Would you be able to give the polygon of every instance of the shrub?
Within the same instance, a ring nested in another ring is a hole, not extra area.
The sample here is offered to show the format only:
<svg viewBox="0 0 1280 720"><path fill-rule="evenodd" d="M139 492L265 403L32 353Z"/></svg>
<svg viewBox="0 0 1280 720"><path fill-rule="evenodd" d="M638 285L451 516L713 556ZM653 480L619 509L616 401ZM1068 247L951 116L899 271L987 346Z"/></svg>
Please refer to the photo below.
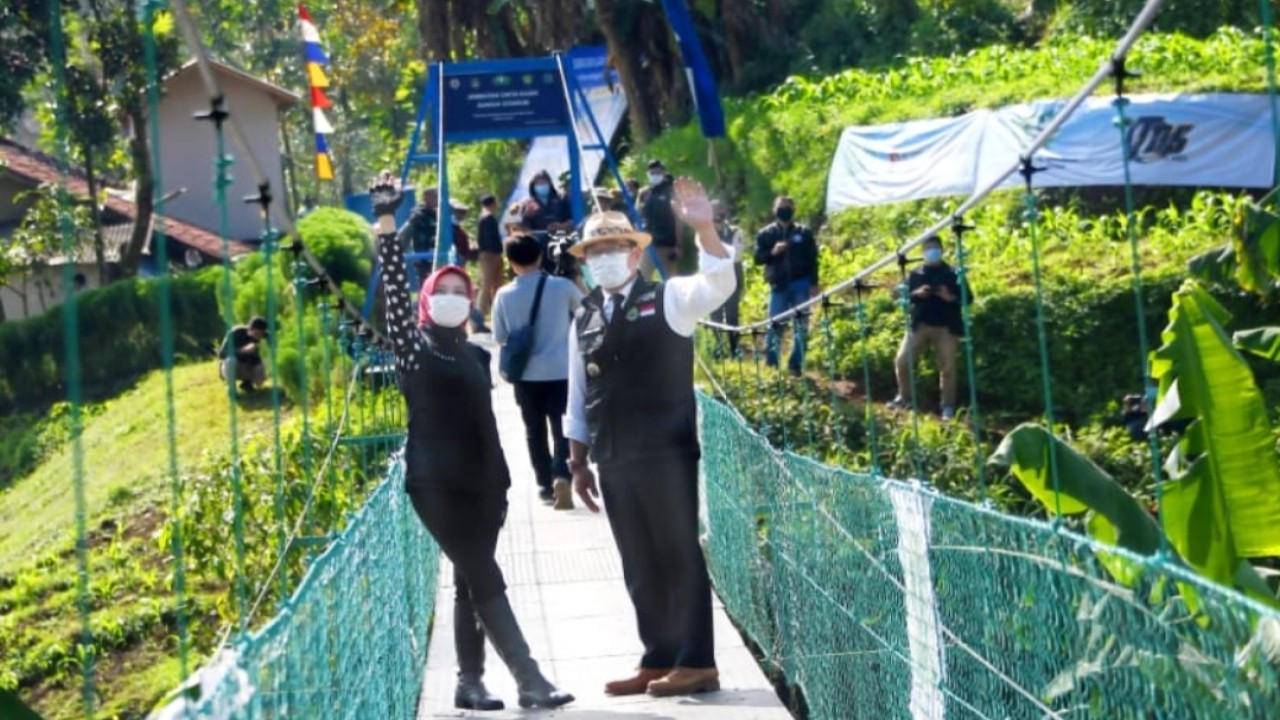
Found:
<svg viewBox="0 0 1280 720"><path fill-rule="evenodd" d="M113 390L160 366L159 281L133 278L81 293L77 297L79 315L77 329L83 387L90 397ZM0 365L7 370L0 378L0 411L30 408L65 397L66 360L62 305L41 315L21 321L0 324ZM171 305L176 355L205 357L223 332L213 292L218 270L213 268L174 277L171 286Z"/></svg>

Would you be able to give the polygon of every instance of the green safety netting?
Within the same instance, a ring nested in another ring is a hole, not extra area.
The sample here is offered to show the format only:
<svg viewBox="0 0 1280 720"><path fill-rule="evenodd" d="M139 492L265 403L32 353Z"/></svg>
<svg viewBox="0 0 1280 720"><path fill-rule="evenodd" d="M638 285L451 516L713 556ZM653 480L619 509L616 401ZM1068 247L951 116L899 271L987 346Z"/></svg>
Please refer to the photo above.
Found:
<svg viewBox="0 0 1280 720"><path fill-rule="evenodd" d="M1187 571L1167 554L1139 557L1048 523L1007 515L881 475L874 410L865 408L869 475L829 466L782 449L847 437L839 425L854 421L836 410L834 354L826 353L832 398L828 404L801 381L799 429L762 411L766 402L796 399L794 387L772 372L767 385L759 368L758 326L750 333L757 391L738 395L739 408L700 395L709 565L725 606L771 667L801 690L812 718L1280 718L1280 613ZM247 566L241 472L253 459L240 457L233 383L229 378L230 458L235 497L229 531L237 546L235 574L238 629L160 712L162 718L412 718L424 670L439 554L402 492L403 466L397 460L336 537L305 535L312 495L295 518L287 508L279 390L272 384L272 477L277 566L260 578ZM398 397L359 380L378 361L375 329L337 320L352 307L308 251L279 216L255 157L244 155L260 186L265 254L293 251L294 328L276 327L274 272L265 274L272 336L296 332L299 346L320 345L326 422L308 398L307 363L299 360L301 429L303 475L322 482L337 448L366 474L377 474L400 441L403 416ZM95 683L84 500L78 495L77 516L84 713L95 716ZM1053 433L1053 400L1040 274L1032 150L1023 165L1037 305L1037 326L1046 420ZM215 195L225 213L232 160L223 131L240 132L209 75L209 124L217 139ZM1117 127L1125 143L1124 54L1161 5L1150 1L1112 60L1079 96L1086 97L1109 75L1115 78ZM1137 327L1137 367L1146 368L1148 353L1134 198L1126 183ZM175 633L184 676L188 650L181 532L173 536ZM965 344L976 481L986 488L972 344ZM173 517L181 516L185 491L175 456L171 375L168 432ZM166 273L161 280L162 367L170 372L174 358ZM209 61L184 0L169 3L202 67ZM865 352L864 278L878 268L867 268L838 289L855 291ZM954 230L959 273L965 271L963 210L936 227ZM67 302L65 355L78 360L76 304ZM153 15L165 2L144 2L146 53L154 62ZM921 424L912 390L913 474L923 477L918 450ZM230 260L223 265L224 321L232 326ZM1157 500L1160 492L1161 448L1155 432L1149 434ZM1272 71L1270 2L1262 1L1269 79ZM68 397L77 407L80 389L76 363L69 364ZM253 619L263 601L278 614L257 630ZM307 294L316 282L330 286L338 304ZM833 343L825 296L818 338ZM320 313L320 339L308 335L303 319ZM742 415L754 402L761 407L754 429ZM72 481L82 495L85 470L77 463ZM309 563L298 554L310 546L326 549ZM153 61L149 103L155 111L158 95ZM61 27L59 3L49 2L52 27ZM329 457L311 456L311 432ZM64 206L62 231L67 247L72 233ZM59 135L60 163L66 167L66 138ZM865 385L871 377L863 352ZM160 242L160 267L168 267Z"/></svg>
<svg viewBox="0 0 1280 720"><path fill-rule="evenodd" d="M236 718L412 718L415 711L425 665L428 631L434 608L439 552L417 518L403 488L403 464L398 461L351 522L311 567L290 599L266 626L223 649L193 678L186 692L157 715L167 720L193 717Z"/></svg>
<svg viewBox="0 0 1280 720"><path fill-rule="evenodd" d="M700 396L708 555L715 584L727 610L759 646L765 661L802 689L813 718L1276 718L1280 708L1280 614L1162 560L1132 555L1042 522L1005 515L904 482L837 469L773 447L730 407L704 394ZM1123 560L1140 579L1119 584L1105 564ZM1186 606L1186 597L1197 598L1196 613Z"/></svg>

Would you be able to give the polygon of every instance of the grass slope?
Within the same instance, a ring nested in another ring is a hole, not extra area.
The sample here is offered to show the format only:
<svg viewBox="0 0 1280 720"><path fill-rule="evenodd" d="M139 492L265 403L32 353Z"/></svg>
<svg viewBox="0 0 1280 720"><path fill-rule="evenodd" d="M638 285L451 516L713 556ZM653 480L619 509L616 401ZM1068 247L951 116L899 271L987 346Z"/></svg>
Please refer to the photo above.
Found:
<svg viewBox="0 0 1280 720"><path fill-rule="evenodd" d="M164 374L156 371L143 379L136 387L108 403L97 416L87 419L82 436L85 488L85 507L91 528L106 511L127 506L145 506L164 496L168 487L167 417ZM47 547L65 540L75 529L75 504L72 448L68 445L44 461L29 475L0 495L0 577L9 573ZM225 451L230 437L226 386L219 378L215 361L177 367L173 375L176 412L176 442L180 470L200 460L206 453ZM239 402L238 423L241 438L271 427L272 413L267 392Z"/></svg>

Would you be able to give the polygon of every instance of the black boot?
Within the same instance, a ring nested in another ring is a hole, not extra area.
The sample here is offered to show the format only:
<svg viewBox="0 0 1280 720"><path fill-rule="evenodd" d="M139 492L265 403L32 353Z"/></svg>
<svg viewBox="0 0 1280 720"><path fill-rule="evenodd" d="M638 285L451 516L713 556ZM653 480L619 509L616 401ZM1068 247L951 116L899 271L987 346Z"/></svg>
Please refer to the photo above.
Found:
<svg viewBox="0 0 1280 720"><path fill-rule="evenodd" d="M474 607L490 639L517 682L519 695L518 701L521 708L554 708L571 702L575 699L571 694L557 690L542 674L534 660L506 596L503 594Z"/></svg>
<svg viewBox="0 0 1280 720"><path fill-rule="evenodd" d="M454 618L455 645L459 668L457 687L455 693L455 708L488 711L505 709L503 701L489 692L482 682L484 670L484 634L476 616L474 608L469 600L455 599Z"/></svg>

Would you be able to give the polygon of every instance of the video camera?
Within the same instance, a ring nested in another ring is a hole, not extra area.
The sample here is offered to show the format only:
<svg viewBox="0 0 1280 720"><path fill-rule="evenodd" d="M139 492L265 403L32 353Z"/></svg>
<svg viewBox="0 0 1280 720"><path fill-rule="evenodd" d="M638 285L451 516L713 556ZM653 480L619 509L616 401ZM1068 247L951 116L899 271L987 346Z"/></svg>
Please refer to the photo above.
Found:
<svg viewBox="0 0 1280 720"><path fill-rule="evenodd" d="M542 232L539 239L543 244L544 248L543 269L548 273L554 276L562 277L572 280L578 276L578 261L568 250L579 241L580 237L576 231L565 231L561 230L553 233Z"/></svg>

